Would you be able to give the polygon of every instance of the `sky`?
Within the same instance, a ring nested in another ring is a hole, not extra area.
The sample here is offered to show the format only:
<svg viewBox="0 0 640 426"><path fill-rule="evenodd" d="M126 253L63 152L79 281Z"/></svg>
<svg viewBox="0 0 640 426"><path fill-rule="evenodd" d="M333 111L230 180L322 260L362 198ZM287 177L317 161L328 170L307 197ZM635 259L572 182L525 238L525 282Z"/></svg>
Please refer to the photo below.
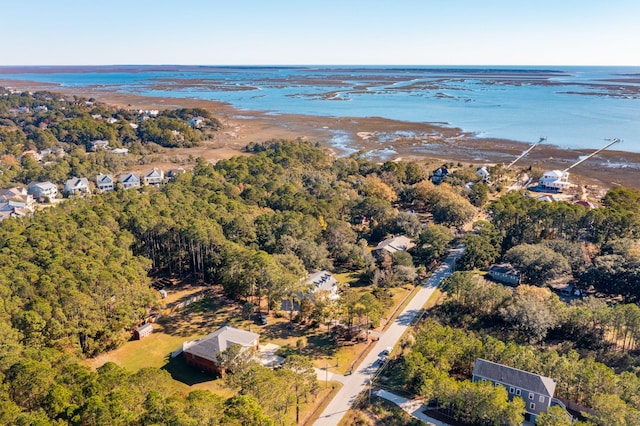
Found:
<svg viewBox="0 0 640 426"><path fill-rule="evenodd" d="M104 65L127 64L270 65L624 65L640 66L640 0L634 0L243 0L0 0L0 65Z"/></svg>

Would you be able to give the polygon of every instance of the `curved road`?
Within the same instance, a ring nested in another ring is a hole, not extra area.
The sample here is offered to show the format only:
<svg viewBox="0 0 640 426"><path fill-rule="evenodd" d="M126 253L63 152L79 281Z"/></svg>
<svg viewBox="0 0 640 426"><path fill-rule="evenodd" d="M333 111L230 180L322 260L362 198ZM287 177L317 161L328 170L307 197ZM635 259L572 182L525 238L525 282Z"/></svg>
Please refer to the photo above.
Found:
<svg viewBox="0 0 640 426"><path fill-rule="evenodd" d="M464 252L464 247L460 246L450 252L450 253L443 263L437 268L414 296L403 311L386 331L380 337L378 342L351 375L347 376L342 380L343 386L313 425L318 426L337 426L342 418L351 407L356 398L363 390L377 370L373 365L385 348L396 345L404 333L411 324L443 278L451 275L456 260Z"/></svg>

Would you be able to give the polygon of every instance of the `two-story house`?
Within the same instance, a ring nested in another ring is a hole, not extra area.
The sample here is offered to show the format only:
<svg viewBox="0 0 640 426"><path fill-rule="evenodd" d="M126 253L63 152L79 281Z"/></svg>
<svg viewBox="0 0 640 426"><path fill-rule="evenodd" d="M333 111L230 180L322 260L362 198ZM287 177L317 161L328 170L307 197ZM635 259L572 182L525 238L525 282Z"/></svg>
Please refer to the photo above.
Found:
<svg viewBox="0 0 640 426"><path fill-rule="evenodd" d="M162 170L155 168L154 169L145 174L143 178L146 185L156 186L157 187L163 184L164 178L164 174Z"/></svg>
<svg viewBox="0 0 640 426"><path fill-rule="evenodd" d="M57 186L52 183L47 181L48 182L34 182L29 184L27 189L28 193L32 195L34 199L38 200L47 198L50 200L55 200L58 194L58 190Z"/></svg>
<svg viewBox="0 0 640 426"><path fill-rule="evenodd" d="M521 274L514 266L509 263L505 263L501 264L495 264L490 267L488 274L492 279L498 282L515 286L519 285L521 282Z"/></svg>
<svg viewBox="0 0 640 426"><path fill-rule="evenodd" d="M556 386L555 380L547 377L478 358L475 363L472 380L475 382L484 381L490 382L495 386L499 385L505 387L508 393L510 400L516 397L520 397L524 400L526 413L525 420L535 423L538 415L546 411L551 406Z"/></svg>
<svg viewBox="0 0 640 426"><path fill-rule="evenodd" d="M120 182L121 184L123 189L128 190L126 189L138 188L141 186L141 182L140 178L137 174L131 173L128 173L120 175Z"/></svg>
<svg viewBox="0 0 640 426"><path fill-rule="evenodd" d="M113 178L111 175L99 174L96 178L96 185L99 191L102 192L113 191L115 188L115 183Z"/></svg>
<svg viewBox="0 0 640 426"><path fill-rule="evenodd" d="M63 192L68 196L77 196L91 193L90 192L90 188L88 178L79 178L75 177L67 180L64 187Z"/></svg>

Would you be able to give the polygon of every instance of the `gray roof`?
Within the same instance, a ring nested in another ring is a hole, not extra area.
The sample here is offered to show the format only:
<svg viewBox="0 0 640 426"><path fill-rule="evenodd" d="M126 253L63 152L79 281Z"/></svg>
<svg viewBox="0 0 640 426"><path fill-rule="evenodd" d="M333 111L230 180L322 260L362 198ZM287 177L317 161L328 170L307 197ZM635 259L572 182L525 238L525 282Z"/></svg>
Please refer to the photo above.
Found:
<svg viewBox="0 0 640 426"><path fill-rule="evenodd" d="M48 181L44 181L46 182L33 182L28 185L29 188L37 187L43 189L47 189L56 188L56 185Z"/></svg>
<svg viewBox="0 0 640 426"><path fill-rule="evenodd" d="M68 179L65 184L65 188L69 189L78 188L89 188L89 183L87 179L88 178L80 178L74 177L69 179Z"/></svg>
<svg viewBox="0 0 640 426"><path fill-rule="evenodd" d="M508 263L505 263L501 264L496 264L491 266L489 272L492 272L512 275L514 276L518 276L521 274L520 273L512 264Z"/></svg>
<svg viewBox="0 0 640 426"><path fill-rule="evenodd" d="M382 240L373 250L375 251L383 249L392 253L399 251L405 251L415 246L408 237L404 236L398 236Z"/></svg>
<svg viewBox="0 0 640 426"><path fill-rule="evenodd" d="M140 334L142 334L149 329L153 329L153 325L151 323L147 323L137 328L136 331Z"/></svg>
<svg viewBox="0 0 640 426"><path fill-rule="evenodd" d="M138 175L133 173L128 173L120 175L120 178L121 182L140 182L140 179Z"/></svg>
<svg viewBox="0 0 640 426"><path fill-rule="evenodd" d="M184 352L190 353L202 358L217 362L217 354L224 351L233 344L238 344L244 347L252 346L252 343L259 338L258 334L228 326L224 326L202 338L185 345Z"/></svg>
<svg viewBox="0 0 640 426"><path fill-rule="evenodd" d="M96 180L99 185L104 184L113 184L113 178L111 175L107 175L99 174L98 176L97 174Z"/></svg>
<svg viewBox="0 0 640 426"><path fill-rule="evenodd" d="M555 391L556 383L553 379L529 372L521 370L478 358L476 360L473 372L473 376L499 382L503 384L510 385L552 398Z"/></svg>

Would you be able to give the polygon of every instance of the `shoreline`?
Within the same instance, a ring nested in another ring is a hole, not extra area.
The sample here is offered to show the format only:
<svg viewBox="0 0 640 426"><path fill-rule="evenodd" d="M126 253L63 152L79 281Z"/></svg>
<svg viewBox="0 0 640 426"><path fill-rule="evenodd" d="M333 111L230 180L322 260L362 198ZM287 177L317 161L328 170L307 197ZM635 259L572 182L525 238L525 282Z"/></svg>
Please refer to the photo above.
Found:
<svg viewBox="0 0 640 426"><path fill-rule="evenodd" d="M398 159L420 161L424 160L464 162L478 165L503 163L508 164L533 143L493 138L480 138L469 132L441 123L420 123L400 121L378 117L341 117L313 116L298 114L275 114L270 112L242 110L224 102L183 98L153 97L104 91L104 88L77 88L48 83L4 79L0 78L0 87L34 91L44 90L67 95L94 98L102 102L122 108L163 109L186 107L198 107L207 109L223 123L223 128L215 135L214 139L200 147L167 150L166 156L181 155L183 151L194 156L202 155L212 162L235 155L243 155L241 148L251 142L259 142L271 139L290 139L301 138L319 143L339 156L359 151L374 161L385 161ZM580 185L596 185L607 187L618 184L631 187L640 187L640 153L606 150L571 170L571 176L580 176ZM544 170L563 169L596 150L592 149L566 149L551 145L541 144L517 163L519 167L532 167Z"/></svg>

